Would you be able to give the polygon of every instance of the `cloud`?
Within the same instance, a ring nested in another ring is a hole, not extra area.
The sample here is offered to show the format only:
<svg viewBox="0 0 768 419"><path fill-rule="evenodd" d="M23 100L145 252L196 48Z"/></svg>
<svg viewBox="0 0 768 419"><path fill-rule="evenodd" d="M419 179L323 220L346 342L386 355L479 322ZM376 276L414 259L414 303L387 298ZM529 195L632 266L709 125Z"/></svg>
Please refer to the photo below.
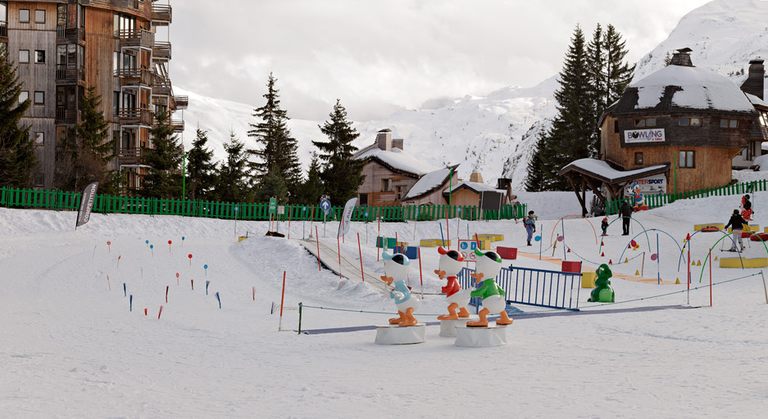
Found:
<svg viewBox="0 0 768 419"><path fill-rule="evenodd" d="M589 33L597 22L614 24L625 36L632 60L638 59L662 41L686 12L702 4L705 0L659 0L606 2L602 0L553 0L537 2L505 0L221 0L182 0L174 3L174 21L170 33L174 48L172 74L176 84L205 95L255 104L260 103L266 78L270 70L278 77L284 105L294 118L323 119L338 97L347 105L352 117L359 120L383 117L397 108L413 108L432 98L480 94L509 85L533 85L558 72L573 29L578 23Z"/></svg>

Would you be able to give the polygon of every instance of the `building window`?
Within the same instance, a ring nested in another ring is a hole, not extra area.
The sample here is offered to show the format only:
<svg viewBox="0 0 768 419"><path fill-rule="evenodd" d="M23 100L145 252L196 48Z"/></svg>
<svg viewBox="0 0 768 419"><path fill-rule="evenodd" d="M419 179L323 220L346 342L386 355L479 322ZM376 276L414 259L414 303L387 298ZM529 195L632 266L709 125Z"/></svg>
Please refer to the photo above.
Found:
<svg viewBox="0 0 768 419"><path fill-rule="evenodd" d="M690 126L695 127L700 127L702 123L702 122L701 118L690 118Z"/></svg>
<svg viewBox="0 0 768 419"><path fill-rule="evenodd" d="M644 163L644 159L643 152L635 152L634 155L635 165L643 165Z"/></svg>
<svg viewBox="0 0 768 419"><path fill-rule="evenodd" d="M679 168L695 168L695 151L679 151Z"/></svg>
<svg viewBox="0 0 768 419"><path fill-rule="evenodd" d="M45 92L41 91L35 91L34 94L34 104L37 105L44 105L45 103Z"/></svg>
<svg viewBox="0 0 768 419"><path fill-rule="evenodd" d="M44 50L35 50L35 63L45 63L46 61L46 54Z"/></svg>
<svg viewBox="0 0 768 419"><path fill-rule="evenodd" d="M392 185L391 183L391 179L381 179L381 188L382 192L390 192L391 190Z"/></svg>
<svg viewBox="0 0 768 419"><path fill-rule="evenodd" d="M45 136L43 132L35 132L34 135L34 142L35 146L43 146L44 142Z"/></svg>
<svg viewBox="0 0 768 419"><path fill-rule="evenodd" d="M656 125L656 118L646 118L642 119L636 119L635 122L635 127L638 128L655 127Z"/></svg>
<svg viewBox="0 0 768 419"><path fill-rule="evenodd" d="M20 9L19 12L19 22L22 23L29 23L30 21L30 10L28 9Z"/></svg>
<svg viewBox="0 0 768 419"><path fill-rule="evenodd" d="M35 10L35 23L45 24L46 20L46 12L45 10L41 10L37 9L39 10Z"/></svg>
<svg viewBox="0 0 768 419"><path fill-rule="evenodd" d="M21 49L23 50L19 50L19 63L29 63L30 61L30 52L29 50Z"/></svg>
<svg viewBox="0 0 768 419"><path fill-rule="evenodd" d="M27 91L21 91L19 95L19 103L21 103L26 102L29 98L29 92Z"/></svg>
<svg viewBox="0 0 768 419"><path fill-rule="evenodd" d="M721 119L720 122L720 128L729 129L734 129L738 128L738 120L732 119Z"/></svg>

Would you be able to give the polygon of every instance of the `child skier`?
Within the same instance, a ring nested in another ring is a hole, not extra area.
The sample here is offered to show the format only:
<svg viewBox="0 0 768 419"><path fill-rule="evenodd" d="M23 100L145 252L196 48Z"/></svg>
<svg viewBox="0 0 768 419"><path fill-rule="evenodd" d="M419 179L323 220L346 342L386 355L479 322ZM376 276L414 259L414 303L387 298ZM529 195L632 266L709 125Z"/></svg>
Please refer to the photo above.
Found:
<svg viewBox="0 0 768 419"><path fill-rule="evenodd" d="M605 217L602 219L601 226L602 232L602 236L607 236L607 230L609 225L609 221L607 217Z"/></svg>
<svg viewBox="0 0 768 419"><path fill-rule="evenodd" d="M742 232L745 225L748 225L747 221L740 215L738 209L734 209L732 216L730 218L728 223L725 227L726 231L731 226L733 235L732 245L729 251L736 252L736 251L740 252L744 250L744 247L742 239ZM738 250L737 247L737 242L738 244Z"/></svg>
<svg viewBox="0 0 768 419"><path fill-rule="evenodd" d="M524 219L523 223L527 233L527 245L531 247L531 242L533 234L536 230L536 223L537 217L532 210L528 212L528 216Z"/></svg>

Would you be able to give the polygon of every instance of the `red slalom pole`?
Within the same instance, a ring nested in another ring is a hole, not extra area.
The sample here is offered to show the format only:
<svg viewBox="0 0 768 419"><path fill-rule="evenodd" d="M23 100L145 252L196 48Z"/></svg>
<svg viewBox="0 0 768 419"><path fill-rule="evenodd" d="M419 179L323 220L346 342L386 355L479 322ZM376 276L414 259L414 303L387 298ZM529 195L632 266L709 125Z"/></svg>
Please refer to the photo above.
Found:
<svg viewBox="0 0 768 419"><path fill-rule="evenodd" d="M450 207L449 206L446 212L446 236L447 242L446 244L448 249L450 249L450 235L449 220L449 216L448 212L450 211Z"/></svg>
<svg viewBox="0 0 768 419"><path fill-rule="evenodd" d="M417 253L419 265L419 269L420 283L422 298L423 300L423 278L422 263L420 247L417 248Z"/></svg>
<svg viewBox="0 0 768 419"><path fill-rule="evenodd" d="M709 279L710 303L710 307L714 306L713 305L713 291L712 286L713 288L712 269L712 262L711 249L708 256L709 260Z"/></svg>
<svg viewBox="0 0 768 419"><path fill-rule="evenodd" d="M283 272L282 286L281 297L280 312L279 327L279 331L281 331L281 327L283 315L284 298L285 294L286 278L286 271Z"/></svg>
<svg viewBox="0 0 768 419"><path fill-rule="evenodd" d="M361 248L360 235L358 231L357 236L358 245L360 261L360 266L362 282L365 282L362 253Z"/></svg>
<svg viewBox="0 0 768 419"><path fill-rule="evenodd" d="M323 270L321 268L320 249L319 238L318 232L318 228L319 227L315 226L316 233L317 253L318 267L318 271L319 271Z"/></svg>
<svg viewBox="0 0 768 419"><path fill-rule="evenodd" d="M166 286L165 293L165 302L167 305L168 301L169 287L170 286Z"/></svg>
<svg viewBox="0 0 768 419"><path fill-rule="evenodd" d="M160 320L163 310L163 305L160 305L159 311L158 314L157 319Z"/></svg>
<svg viewBox="0 0 768 419"><path fill-rule="evenodd" d="M255 301L255 287L252 287L252 300Z"/></svg>

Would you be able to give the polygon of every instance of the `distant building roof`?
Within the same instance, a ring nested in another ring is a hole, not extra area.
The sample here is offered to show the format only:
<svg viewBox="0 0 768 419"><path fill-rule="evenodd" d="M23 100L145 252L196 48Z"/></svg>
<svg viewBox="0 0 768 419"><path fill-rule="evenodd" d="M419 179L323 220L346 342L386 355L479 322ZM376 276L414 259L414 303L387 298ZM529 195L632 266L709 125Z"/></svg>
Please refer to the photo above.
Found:
<svg viewBox="0 0 768 419"><path fill-rule="evenodd" d="M640 80L630 84L612 111L617 114L637 112L639 110L651 110L665 112L673 111L702 110L754 113L754 106L741 89L725 77L708 70L690 66L670 65L655 72Z"/></svg>
<svg viewBox="0 0 768 419"><path fill-rule="evenodd" d="M496 192L502 194L506 193L506 190L501 190L489 185L482 183L472 182L466 181L462 181L457 184L453 186L453 192L463 188L466 188L478 193L487 192ZM444 189L443 194L446 195L452 193L450 186L449 188Z"/></svg>
<svg viewBox="0 0 768 419"><path fill-rule="evenodd" d="M446 183L449 179L452 170L454 170L460 165L454 165L431 172L423 176L408 192L402 200L411 200L420 198L433 192Z"/></svg>
<svg viewBox="0 0 768 419"><path fill-rule="evenodd" d="M669 168L669 164L651 166L639 169L625 171L616 169L610 166L606 161L588 158L584 158L572 162L564 167L559 173L561 175L571 171L578 172L600 180L605 183L614 184L666 172Z"/></svg>
<svg viewBox="0 0 768 419"><path fill-rule="evenodd" d="M388 151L383 150L379 148L375 144L359 151L352 157L359 160L373 160L393 171L411 175L411 177L420 177L437 169L423 160L410 155L399 149L394 148Z"/></svg>

